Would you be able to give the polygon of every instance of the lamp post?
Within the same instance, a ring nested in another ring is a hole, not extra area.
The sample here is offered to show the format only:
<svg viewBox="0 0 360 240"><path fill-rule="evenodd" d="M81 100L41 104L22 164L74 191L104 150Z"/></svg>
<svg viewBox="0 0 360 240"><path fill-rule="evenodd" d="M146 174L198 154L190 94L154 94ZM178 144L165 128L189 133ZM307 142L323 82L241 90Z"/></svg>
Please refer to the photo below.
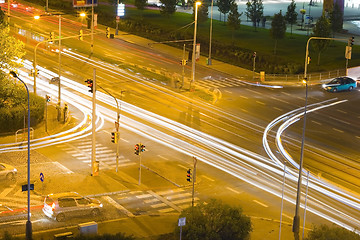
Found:
<svg viewBox="0 0 360 240"><path fill-rule="evenodd" d="M211 58L211 48L212 44L211 46L212 40L212 28L213 12L213 0L211 2L211 11L210 26L210 35L209 39L210 37L209 42L209 55L207 65L212 65Z"/></svg>
<svg viewBox="0 0 360 240"><path fill-rule="evenodd" d="M23 80L20 79L14 71L10 71L10 75L11 75L16 78L23 83L25 87L27 92L28 104L28 127L27 125L28 131L28 151L27 170L27 199L28 209L27 213L26 232L26 238L27 240L31 240L32 238L32 224L30 218L30 110L29 91L27 85L25 84Z"/></svg>
<svg viewBox="0 0 360 240"><path fill-rule="evenodd" d="M191 86L195 81L195 58L196 40L197 26L198 8L201 4L201 2L196 2L195 5L195 18L194 25L195 23L194 30L193 44L192 61L192 78L190 84L190 89L191 91Z"/></svg>

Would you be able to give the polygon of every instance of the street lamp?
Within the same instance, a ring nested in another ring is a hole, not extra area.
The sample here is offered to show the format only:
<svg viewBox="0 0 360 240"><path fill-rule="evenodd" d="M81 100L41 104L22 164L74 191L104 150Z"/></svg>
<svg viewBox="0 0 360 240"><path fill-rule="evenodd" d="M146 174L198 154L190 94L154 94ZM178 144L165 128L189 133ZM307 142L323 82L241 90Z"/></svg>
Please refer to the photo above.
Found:
<svg viewBox="0 0 360 240"><path fill-rule="evenodd" d="M31 240L32 238L32 224L30 218L30 110L29 91L27 85L25 84L23 80L20 79L14 71L10 71L10 75L17 79L23 83L25 87L27 92L28 110L28 127L27 125L28 131L28 151L27 170L27 193L28 200L27 198L28 208L27 214L26 231L26 238L27 240Z"/></svg>
<svg viewBox="0 0 360 240"><path fill-rule="evenodd" d="M199 1L195 3L195 18L194 25L195 23L194 30L193 44L192 61L192 78L190 84L190 91L191 89L191 83L194 83L195 81L195 57L196 41L197 23L198 11L198 7L202 4Z"/></svg>

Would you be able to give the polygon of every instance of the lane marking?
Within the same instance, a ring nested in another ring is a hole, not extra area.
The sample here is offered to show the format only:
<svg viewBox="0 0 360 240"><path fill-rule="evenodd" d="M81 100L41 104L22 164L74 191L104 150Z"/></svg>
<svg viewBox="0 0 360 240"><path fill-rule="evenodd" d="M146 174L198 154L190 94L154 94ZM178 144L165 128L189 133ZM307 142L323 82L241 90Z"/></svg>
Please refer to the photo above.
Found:
<svg viewBox="0 0 360 240"><path fill-rule="evenodd" d="M291 217L283 213L282 215L287 218L292 219L294 218L292 217Z"/></svg>
<svg viewBox="0 0 360 240"><path fill-rule="evenodd" d="M125 139L121 138L120 139L120 140L125 142L129 143L129 141Z"/></svg>
<svg viewBox="0 0 360 240"><path fill-rule="evenodd" d="M272 107L275 109L280 111L284 111L281 109L276 107Z"/></svg>
<svg viewBox="0 0 360 240"><path fill-rule="evenodd" d="M11 192L14 188L5 188L4 191L1 192L0 197L0 198L3 197L4 197Z"/></svg>
<svg viewBox="0 0 360 240"><path fill-rule="evenodd" d="M213 181L214 183L215 180L211 178L206 176L207 175L202 175L202 177L210 181Z"/></svg>
<svg viewBox="0 0 360 240"><path fill-rule="evenodd" d="M67 168L63 165L56 161L57 162L51 162L60 168L61 169L65 171L66 173L71 174L74 172L72 171L71 170Z"/></svg>
<svg viewBox="0 0 360 240"><path fill-rule="evenodd" d="M227 189L235 193L240 194L240 192L236 190L229 187L226 187Z"/></svg>
<svg viewBox="0 0 360 240"><path fill-rule="evenodd" d="M180 164L177 164L178 166L184 169L188 169L189 168Z"/></svg>
<svg viewBox="0 0 360 240"><path fill-rule="evenodd" d="M268 206L267 205L256 200L254 200L252 201L262 206L267 208Z"/></svg>
<svg viewBox="0 0 360 240"><path fill-rule="evenodd" d="M149 193L154 196L154 197L158 199L165 204L171 207L177 211L180 212L182 211L182 209L166 199L160 196L154 192L150 190L147 192Z"/></svg>
<svg viewBox="0 0 360 240"><path fill-rule="evenodd" d="M334 128L332 129L336 131L338 131L336 132L344 133L344 131Z"/></svg>
<svg viewBox="0 0 360 240"><path fill-rule="evenodd" d="M313 123L320 125L322 125L322 123L312 120Z"/></svg>
<svg viewBox="0 0 360 240"><path fill-rule="evenodd" d="M263 105L264 105L266 104L260 101L257 101L255 102Z"/></svg>
<svg viewBox="0 0 360 240"><path fill-rule="evenodd" d="M337 109L338 112L342 113L347 114L347 112L340 109Z"/></svg>
<svg viewBox="0 0 360 240"><path fill-rule="evenodd" d="M158 157L165 160L170 160L168 158L161 156L163 155L158 155Z"/></svg>
<svg viewBox="0 0 360 240"><path fill-rule="evenodd" d="M116 208L123 212L124 213L129 217L134 217L134 215L128 210L121 205L119 204L109 196L102 196L103 200L104 199Z"/></svg>
<svg viewBox="0 0 360 240"><path fill-rule="evenodd" d="M242 96L239 97L246 99L248 99L248 97L240 95Z"/></svg>

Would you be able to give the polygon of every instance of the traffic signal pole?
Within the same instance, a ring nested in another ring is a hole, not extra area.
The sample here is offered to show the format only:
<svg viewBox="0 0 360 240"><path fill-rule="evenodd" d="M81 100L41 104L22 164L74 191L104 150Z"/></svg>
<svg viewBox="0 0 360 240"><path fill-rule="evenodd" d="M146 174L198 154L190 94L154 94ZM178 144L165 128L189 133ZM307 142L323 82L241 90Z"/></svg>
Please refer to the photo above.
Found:
<svg viewBox="0 0 360 240"><path fill-rule="evenodd" d="M193 175L193 179L192 194L192 207L194 207L194 202L195 188L196 176L196 172L197 158L195 157L193 157L194 166Z"/></svg>
<svg viewBox="0 0 360 240"><path fill-rule="evenodd" d="M93 176L95 175L95 171L96 153L96 135L95 137L96 129L96 70L94 67L93 72L93 87L92 106L92 145L91 164L91 175Z"/></svg>
<svg viewBox="0 0 360 240"><path fill-rule="evenodd" d="M141 149L141 143L139 143L139 183L138 183L140 187L141 183L141 152L140 147Z"/></svg>

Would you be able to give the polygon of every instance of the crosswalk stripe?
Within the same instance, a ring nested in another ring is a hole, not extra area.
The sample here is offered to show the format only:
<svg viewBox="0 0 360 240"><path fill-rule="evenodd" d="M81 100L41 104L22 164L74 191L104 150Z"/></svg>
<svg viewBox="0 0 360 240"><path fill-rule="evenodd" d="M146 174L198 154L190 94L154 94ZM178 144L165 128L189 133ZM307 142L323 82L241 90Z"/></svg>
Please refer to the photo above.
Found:
<svg viewBox="0 0 360 240"><path fill-rule="evenodd" d="M167 213L175 210L172 208L167 208L165 209L159 209L158 211L162 213Z"/></svg>
<svg viewBox="0 0 360 240"><path fill-rule="evenodd" d="M182 199L174 201L171 201L175 204L181 204L189 202L192 202L192 198L185 198L187 199ZM194 198L194 201L198 201L200 199L198 198Z"/></svg>
<svg viewBox="0 0 360 240"><path fill-rule="evenodd" d="M121 205L119 204L109 196L105 196L101 197L103 198L108 202L118 209L124 213L129 217L134 217L134 215L128 210Z"/></svg>
<svg viewBox="0 0 360 240"><path fill-rule="evenodd" d="M154 196L154 197L158 199L169 206L173 208L179 212L180 212L183 210L171 202L164 198L154 192L150 190L147 192L149 193Z"/></svg>
<svg viewBox="0 0 360 240"><path fill-rule="evenodd" d="M184 190L179 188L180 189L175 189L163 191L156 192L156 194L161 195L165 195L174 193L183 192L184 192Z"/></svg>
<svg viewBox="0 0 360 240"><path fill-rule="evenodd" d="M186 197L192 196L191 195L190 193L181 193L183 194L179 194L168 196L167 195L167 199L171 200L173 203L174 201L172 200Z"/></svg>
<svg viewBox="0 0 360 240"><path fill-rule="evenodd" d="M158 208L162 207L167 206L167 204L162 202L161 203L150 205L152 208Z"/></svg>
<svg viewBox="0 0 360 240"><path fill-rule="evenodd" d="M0 198L3 197L4 197L8 194L14 189L12 188L6 188L1 192L0 197Z"/></svg>

